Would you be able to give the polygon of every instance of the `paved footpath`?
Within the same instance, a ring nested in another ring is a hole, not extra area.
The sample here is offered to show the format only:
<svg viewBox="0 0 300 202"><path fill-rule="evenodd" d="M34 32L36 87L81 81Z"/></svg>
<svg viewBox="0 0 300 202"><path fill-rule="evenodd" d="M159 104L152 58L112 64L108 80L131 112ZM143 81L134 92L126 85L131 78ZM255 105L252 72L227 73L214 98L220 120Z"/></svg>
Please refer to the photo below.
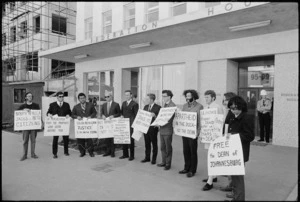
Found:
<svg viewBox="0 0 300 202"><path fill-rule="evenodd" d="M198 169L196 174L192 179L178 173L183 167L182 139L176 135L173 139L173 158L171 170L167 171L149 163L139 163L144 157L144 142L143 137L136 145L135 151L136 155L134 161L120 160L122 152L118 151L115 158L98 156L92 158L87 155L79 159L79 152L70 148L70 157L63 156L63 148L59 146L58 159L53 159L51 150L52 137L44 137L42 131L37 136L36 153L40 159L33 159L29 158L23 162L19 161L22 154L22 136L19 134L2 131L2 200L9 200L195 200L199 201L210 200L217 200L224 201L226 193L219 190L220 186L225 186L228 180L224 177L220 176L213 189L205 192L201 190L204 184L201 180L207 176L206 153L202 144L198 145ZM298 181L298 149L294 148L269 145L265 146L257 146L251 145L250 160L246 165L246 175L245 179L246 193L246 200L274 200L281 201L295 197L295 186ZM161 154L159 150L157 164L161 162ZM292 191L294 195L290 195Z"/></svg>

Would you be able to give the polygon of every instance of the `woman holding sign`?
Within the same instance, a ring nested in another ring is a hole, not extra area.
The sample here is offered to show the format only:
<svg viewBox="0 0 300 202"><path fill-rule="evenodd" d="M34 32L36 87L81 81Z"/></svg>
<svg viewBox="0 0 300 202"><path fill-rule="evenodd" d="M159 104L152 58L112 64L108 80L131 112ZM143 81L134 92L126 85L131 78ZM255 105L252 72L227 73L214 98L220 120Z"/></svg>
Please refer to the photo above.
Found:
<svg viewBox="0 0 300 202"><path fill-rule="evenodd" d="M30 138L31 144L31 157L37 159L38 157L35 153L35 147L37 132L37 130L23 130L23 155L20 161L25 161L23 160L27 159L28 147L29 138ZM19 108L18 110L25 110L29 112L31 111L29 110L40 110L40 108L38 104L32 102L33 98L33 96L31 92L27 92L25 95L25 104L22 104Z"/></svg>
<svg viewBox="0 0 300 202"><path fill-rule="evenodd" d="M247 103L239 96L235 96L228 101L228 107L232 110L233 115L227 117L225 124L228 124L228 133L226 137L229 139L231 134L239 134L240 136L243 151L244 163L249 160L250 146L250 142L254 140L254 121L247 113ZM244 175L232 175L233 195L233 201L245 201L245 194Z"/></svg>
<svg viewBox="0 0 300 202"><path fill-rule="evenodd" d="M187 137L182 136L183 144L183 149L185 165L183 170L179 171L179 174L187 174L187 177L191 177L195 175L197 168L198 159L197 154L198 141L198 137L200 133L200 123L199 125L200 119L200 110L203 109L203 106L195 100L199 99L199 96L196 90L185 90L183 93L186 99L187 103L183 105L183 107L182 111L192 112L196 112L197 114L197 134L195 139Z"/></svg>

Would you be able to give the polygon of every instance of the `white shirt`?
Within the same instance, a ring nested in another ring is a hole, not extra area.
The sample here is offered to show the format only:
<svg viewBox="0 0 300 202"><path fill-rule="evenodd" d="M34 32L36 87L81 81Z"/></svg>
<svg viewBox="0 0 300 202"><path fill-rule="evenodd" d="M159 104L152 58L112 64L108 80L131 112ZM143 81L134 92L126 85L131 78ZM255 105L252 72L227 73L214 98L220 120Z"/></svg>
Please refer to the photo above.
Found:
<svg viewBox="0 0 300 202"><path fill-rule="evenodd" d="M218 114L223 114L223 107L222 107L214 101L208 105L204 107L205 109L212 108L217 108L218 110Z"/></svg>
<svg viewBox="0 0 300 202"><path fill-rule="evenodd" d="M60 106L64 105L63 104L63 102L56 101L58 102L56 103ZM60 103L61 103L61 104L60 105Z"/></svg>
<svg viewBox="0 0 300 202"><path fill-rule="evenodd" d="M154 104L153 102L151 105L150 104L148 110L151 110Z"/></svg>
<svg viewBox="0 0 300 202"><path fill-rule="evenodd" d="M128 101L127 100L127 105L129 105L132 100L132 99Z"/></svg>

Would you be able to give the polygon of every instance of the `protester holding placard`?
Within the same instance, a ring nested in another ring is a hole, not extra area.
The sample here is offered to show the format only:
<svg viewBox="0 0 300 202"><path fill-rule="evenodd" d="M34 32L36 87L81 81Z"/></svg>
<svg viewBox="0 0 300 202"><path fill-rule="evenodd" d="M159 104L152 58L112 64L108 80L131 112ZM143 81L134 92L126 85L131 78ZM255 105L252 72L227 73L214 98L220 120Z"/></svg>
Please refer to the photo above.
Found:
<svg viewBox="0 0 300 202"><path fill-rule="evenodd" d="M129 156L128 151L128 147L130 144L130 156L129 161L132 161L134 158L134 140L132 137L133 132L133 128L131 127L136 116L138 112L139 106L136 102L132 100L132 94L131 90L126 90L125 93L125 97L126 99L127 100L122 103L121 114L123 118L129 118L130 120L130 134L131 138L130 139L131 143L129 144L123 144L123 155L119 158L121 159L128 158Z"/></svg>
<svg viewBox="0 0 300 202"><path fill-rule="evenodd" d="M96 118L97 112L93 104L91 103L86 102L86 95L83 93L79 93L78 98L78 99L80 102L80 103L74 106L72 112L72 118L75 119L81 120L84 118L82 117L89 118ZM90 156L93 157L94 157L93 150L93 145L92 138L82 139L84 138L77 138L77 143L80 153L80 157L83 157L86 153L86 149L88 150ZM87 142L87 148L85 147L85 143Z"/></svg>
<svg viewBox="0 0 300 202"><path fill-rule="evenodd" d="M244 163L249 160L250 148L250 143L255 139L254 132L254 121L252 117L247 114L247 104L245 100L239 96L235 96L229 100L228 105L234 115L235 116L229 116L225 123L225 124L229 124L227 138L230 138L230 135L238 133L240 136L243 152ZM232 175L231 178L232 178L233 192L234 193L233 198L234 201L245 201L245 194L244 175Z"/></svg>
<svg viewBox="0 0 300 202"><path fill-rule="evenodd" d="M215 102L216 98L216 93L212 90L208 90L204 93L205 97L205 100L207 105L204 108L206 109L217 108L218 114L223 114L223 108ZM203 182L207 182L206 183L202 190L205 191L207 191L213 188L213 182L217 182L217 180L216 176L208 176L208 179L204 179ZM205 149L209 149L210 143L205 143Z"/></svg>
<svg viewBox="0 0 300 202"><path fill-rule="evenodd" d="M183 170L179 171L180 174L187 174L187 177L191 177L195 175L197 169L198 159L197 153L198 143L198 137L200 134L200 110L203 109L203 106L195 100L199 99L199 96L196 90L185 90L183 93L186 99L187 103L183 105L183 107L182 111L192 112L196 112L197 114L197 135L196 139L194 139L187 137L182 136L183 146L183 151L185 164Z"/></svg>
<svg viewBox="0 0 300 202"><path fill-rule="evenodd" d="M120 108L119 104L113 101L112 102L113 97L112 92L108 92L105 94L105 98L107 102L102 105L101 111L102 117L103 119L107 119L109 120L113 118L120 117ZM110 155L112 156L110 157L115 157L115 151L114 138L106 138L105 141L106 147L106 151L104 155L103 155L104 157Z"/></svg>
<svg viewBox="0 0 300 202"><path fill-rule="evenodd" d="M151 146L152 143L153 152L152 150L152 159L151 163L154 164L156 164L156 160L158 151L157 138L158 131L158 127L154 126L150 126L147 133L144 134L145 146L145 160L144 158L141 162L143 163L148 162L150 162ZM147 95L145 99L145 100L147 104L144 108L145 111L151 112L151 114L152 118L151 123L153 123L159 112L161 107L155 103L154 102L156 98L155 94L150 94L152 93L148 94Z"/></svg>
<svg viewBox="0 0 300 202"><path fill-rule="evenodd" d="M57 100L57 101L50 104L47 114L47 116L51 117L55 115L68 118L71 116L71 112L70 105L66 102L64 102L64 93L62 92L58 92L57 94L56 92ZM59 136L53 136L52 150L53 156L54 154L53 158L57 158L58 146L58 142ZM67 156L69 156L68 147L69 140L69 136L63 136L64 148L64 154Z"/></svg>
<svg viewBox="0 0 300 202"><path fill-rule="evenodd" d="M161 147L162 159L162 163L158 164L157 165L157 166L162 167L164 167L164 170L168 170L171 168L172 154L172 147L173 127L173 120L175 116L176 115L173 115L166 125L160 127L160 135ZM163 104L164 102L163 108L174 107L176 107L175 103L172 100L173 94L171 90L163 90L162 92Z"/></svg>
<svg viewBox="0 0 300 202"><path fill-rule="evenodd" d="M23 155L20 161L25 161L23 160L27 159L28 147L29 138L30 138L31 144L31 157L35 159L39 157L35 154L35 147L37 132L37 130L23 130ZM27 92L25 95L25 104L22 104L19 108L18 110L25 110L29 112L31 111L29 110L39 110L40 108L38 104L33 102L33 95L31 92Z"/></svg>

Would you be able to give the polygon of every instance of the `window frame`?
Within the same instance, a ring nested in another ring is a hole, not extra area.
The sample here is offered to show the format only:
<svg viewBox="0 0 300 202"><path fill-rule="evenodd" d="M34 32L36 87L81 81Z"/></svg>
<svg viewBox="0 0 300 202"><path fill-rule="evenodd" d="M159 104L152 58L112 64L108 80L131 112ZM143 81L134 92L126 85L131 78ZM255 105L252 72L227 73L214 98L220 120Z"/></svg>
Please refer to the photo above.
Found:
<svg viewBox="0 0 300 202"><path fill-rule="evenodd" d="M157 20L159 20L159 2L157 2L158 4L157 6L149 8L149 4L154 2L146 2L146 6L145 9L146 7L145 14L145 22L148 23L155 22L153 21L149 21L149 15L152 14L157 13ZM157 8L157 12L156 10Z"/></svg>
<svg viewBox="0 0 300 202"><path fill-rule="evenodd" d="M16 26L12 26L11 28L10 26L10 43L12 43L16 42ZM14 32L13 30L14 28Z"/></svg>
<svg viewBox="0 0 300 202"><path fill-rule="evenodd" d="M135 24L136 19L135 21L136 15L136 7L135 2L131 2L129 3L128 3L123 6L124 16L123 27L124 29L128 29L132 27L135 27L136 22ZM126 16L127 12L128 14L130 9L134 9L134 15L132 15ZM132 26L130 26L130 21L133 20L134 18L134 25Z"/></svg>
<svg viewBox="0 0 300 202"><path fill-rule="evenodd" d="M40 15L36 15L38 16L34 16L33 19L33 33L36 34L41 32L41 19ZM39 25L37 28L37 24L36 21L39 17Z"/></svg>
<svg viewBox="0 0 300 202"><path fill-rule="evenodd" d="M85 39L89 39L92 38L93 30L93 17L89 17L91 18L86 18L85 21ZM91 24L91 30L89 30L89 24Z"/></svg>
<svg viewBox="0 0 300 202"><path fill-rule="evenodd" d="M102 13L102 27L103 27L102 31L103 35L106 34L112 33L112 10L109 10ZM106 14L109 13L110 13L111 19L110 23L109 24L105 22L106 17L107 18ZM106 31L109 26L110 28L110 32L106 33L108 32Z"/></svg>
<svg viewBox="0 0 300 202"><path fill-rule="evenodd" d="M67 34L67 18L56 14L52 13L51 22L51 32L55 34L62 35L66 36ZM54 30L54 26L53 26L55 22L54 20L57 19L58 26L58 30ZM61 27L64 25L60 22L62 21L65 21L65 27Z"/></svg>
<svg viewBox="0 0 300 202"><path fill-rule="evenodd" d="M171 7L170 5L171 10L170 15L171 13L171 17L173 17L185 14L187 13L187 2L171 2ZM174 15L174 8L179 6L183 6L181 5L185 5L185 13L180 14L178 15Z"/></svg>
<svg viewBox="0 0 300 202"><path fill-rule="evenodd" d="M26 36L19 35L20 39L22 39L27 38L28 34L27 29L28 31L28 25L27 27L28 24L26 19L25 21L21 22L20 25L20 33L25 35ZM24 23L25 26L23 26Z"/></svg>
<svg viewBox="0 0 300 202"><path fill-rule="evenodd" d="M14 88L13 91L13 98L14 104L23 104L25 100L25 96L27 89L25 88ZM21 98L16 100L15 98L16 92L16 90L21 91L21 92L17 94L17 96L20 95L21 97ZM20 99L20 103L19 101Z"/></svg>

